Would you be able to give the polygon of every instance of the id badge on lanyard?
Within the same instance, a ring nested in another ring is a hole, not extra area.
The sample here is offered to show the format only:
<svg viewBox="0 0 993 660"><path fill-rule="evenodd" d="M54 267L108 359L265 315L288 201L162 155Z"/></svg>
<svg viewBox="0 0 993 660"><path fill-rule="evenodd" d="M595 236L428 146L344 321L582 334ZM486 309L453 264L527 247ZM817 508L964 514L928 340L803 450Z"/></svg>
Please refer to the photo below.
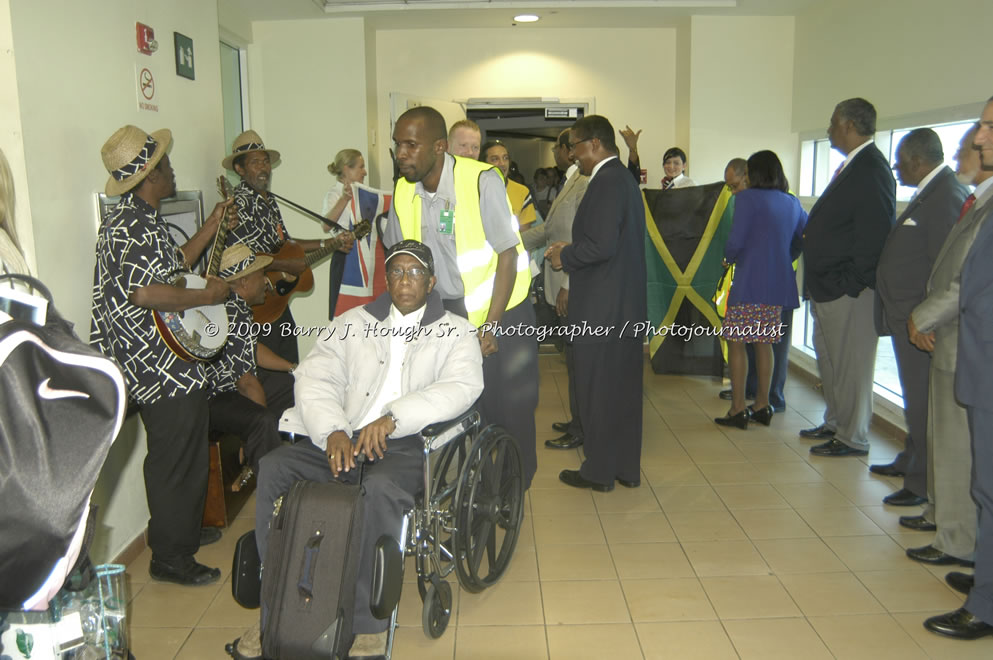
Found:
<svg viewBox="0 0 993 660"><path fill-rule="evenodd" d="M447 235L452 235L454 232L454 224L455 220L454 211L449 208L449 204L446 201L446 207L439 212L439 221L438 230L440 234Z"/></svg>

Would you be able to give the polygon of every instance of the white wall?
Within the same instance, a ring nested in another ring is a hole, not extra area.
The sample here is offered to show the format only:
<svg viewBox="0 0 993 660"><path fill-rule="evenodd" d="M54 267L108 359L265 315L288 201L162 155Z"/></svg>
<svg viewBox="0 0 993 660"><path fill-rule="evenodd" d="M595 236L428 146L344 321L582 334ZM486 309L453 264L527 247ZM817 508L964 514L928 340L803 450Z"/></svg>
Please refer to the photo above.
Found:
<svg viewBox="0 0 993 660"><path fill-rule="evenodd" d="M252 128L259 132L267 146L280 152L282 163L273 171L272 191L320 213L323 199L333 180L326 168L340 149L353 148L368 153L365 71L365 27L361 18L263 22L253 24L253 42L248 46L249 82ZM328 259L315 269L316 286L311 294L293 298L293 313L299 327L327 325ZM283 205L282 212L290 234L301 239L326 237L318 222ZM301 337L299 343L301 355L305 355L314 339Z"/></svg>
<svg viewBox="0 0 993 660"><path fill-rule="evenodd" d="M13 166L25 170L28 184L17 191L30 205L39 276L50 287L60 311L72 322L83 339L88 337L96 228L95 192L102 191L108 176L100 157L101 144L119 127L130 122L150 131L166 126L173 131L174 145L170 155L180 189L203 189L209 207L216 199L214 184L224 152L218 54L218 29L215 3L198 0L103 0L98 3L68 3L57 0L9 0L20 120L23 130L24 162ZM136 537L148 522L140 468L145 449L142 425L131 422L117 440L100 479L97 502L101 507L95 556L97 560L112 558ZM135 63L153 68L160 112L139 111L136 103ZM191 81L175 75L173 30L194 39L196 80ZM153 26L160 49L150 57L136 53L135 21ZM0 67L4 91L3 135L7 136L8 71Z"/></svg>
<svg viewBox="0 0 993 660"><path fill-rule="evenodd" d="M690 94L690 142L688 151L689 175L699 184L721 181L728 161L735 157L747 157L760 149L771 149L777 153L791 182L797 181L797 138L791 127L791 111L793 102L794 17L738 17L694 16L691 20L692 29Z"/></svg>
<svg viewBox="0 0 993 660"><path fill-rule="evenodd" d="M984 32L993 22L993 4L987 0L947 0L938 4L928 0L834 0L830 2L813 3L810 9L796 18L795 80L793 94L793 129L798 132L813 131L824 136L834 105L847 98L862 96L874 104L882 124L889 118L950 109L944 116L945 121L961 118L954 109L960 106L980 104L993 94L988 68L990 57L989 40Z"/></svg>
<svg viewBox="0 0 993 660"><path fill-rule="evenodd" d="M11 169L16 199L14 212L15 226L21 248L25 254L30 267L35 268L33 237L28 181L24 160L23 132L22 128L12 31L9 0L0 0L0 89L4 90L0 97L0 149L4 154Z"/></svg>
<svg viewBox="0 0 993 660"><path fill-rule="evenodd" d="M595 113L606 116L618 130L626 125L644 129L638 149L651 178L661 178L661 156L675 137L675 29L540 29L493 28L457 30L386 30L377 32L377 65L378 133L389 137L389 92L401 92L448 101L479 97L557 97L561 99L595 98ZM378 148L380 181L391 181L389 140L380 140ZM628 154L618 134L622 160Z"/></svg>

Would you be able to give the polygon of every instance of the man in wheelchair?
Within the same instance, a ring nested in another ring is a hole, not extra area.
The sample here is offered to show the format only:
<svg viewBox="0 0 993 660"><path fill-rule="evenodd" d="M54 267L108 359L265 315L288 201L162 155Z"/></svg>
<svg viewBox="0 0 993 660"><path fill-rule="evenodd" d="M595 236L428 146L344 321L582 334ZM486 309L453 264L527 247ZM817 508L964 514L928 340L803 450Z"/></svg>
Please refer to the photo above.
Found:
<svg viewBox="0 0 993 660"><path fill-rule="evenodd" d="M295 407L285 412L279 428L305 437L295 444L281 447L262 458L257 490L256 537L259 553L264 561L274 502L298 480L359 482L356 458L363 453L368 461L361 480L365 490L365 518L362 533L352 632L356 635L349 657L375 657L385 654L389 621L374 618L369 608L375 545L381 534L397 534L405 511L414 507L414 497L423 487L423 444L418 432L427 425L454 418L471 406L483 389L482 357L475 328L466 320L445 310L435 288L434 263L430 248L417 241L404 240L393 247L386 262L387 292L366 306L350 310L336 319L295 371ZM258 629L248 632L229 650L236 658L261 657Z"/></svg>

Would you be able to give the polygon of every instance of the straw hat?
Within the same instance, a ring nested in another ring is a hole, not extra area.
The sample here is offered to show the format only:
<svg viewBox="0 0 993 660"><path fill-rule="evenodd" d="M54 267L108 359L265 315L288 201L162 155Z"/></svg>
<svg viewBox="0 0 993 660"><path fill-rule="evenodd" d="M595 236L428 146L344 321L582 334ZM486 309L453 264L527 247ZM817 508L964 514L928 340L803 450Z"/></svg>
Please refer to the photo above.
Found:
<svg viewBox="0 0 993 660"><path fill-rule="evenodd" d="M115 132L106 142L101 149L101 156L105 167L111 176L105 187L106 194L110 196L120 195L136 187L159 162L172 143L171 130L162 129L149 134L134 125L126 125Z"/></svg>
<svg viewBox="0 0 993 660"><path fill-rule="evenodd" d="M280 159L280 152L266 148L260 136L254 130L247 130L239 135L234 141L231 154L224 158L222 162L222 167L229 170L233 170L233 161L236 157L246 154L259 151L264 151L269 155L271 163L275 164Z"/></svg>
<svg viewBox="0 0 993 660"><path fill-rule="evenodd" d="M267 255L255 255L247 245L241 243L237 243L225 249L222 254L219 272L219 276L230 282L248 275L253 272L263 269L271 263L273 258Z"/></svg>

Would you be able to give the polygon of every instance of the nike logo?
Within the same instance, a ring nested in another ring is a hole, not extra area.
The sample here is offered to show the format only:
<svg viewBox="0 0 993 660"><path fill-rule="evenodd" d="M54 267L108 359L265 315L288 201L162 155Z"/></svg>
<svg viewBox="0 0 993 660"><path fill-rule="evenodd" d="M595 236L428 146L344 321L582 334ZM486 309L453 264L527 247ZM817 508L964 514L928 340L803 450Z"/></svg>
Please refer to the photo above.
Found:
<svg viewBox="0 0 993 660"><path fill-rule="evenodd" d="M72 390L59 390L51 388L49 384L51 378L47 378L41 382L37 390L37 395L43 399L52 400L71 398L82 398L86 399L90 398L89 394L80 391Z"/></svg>

